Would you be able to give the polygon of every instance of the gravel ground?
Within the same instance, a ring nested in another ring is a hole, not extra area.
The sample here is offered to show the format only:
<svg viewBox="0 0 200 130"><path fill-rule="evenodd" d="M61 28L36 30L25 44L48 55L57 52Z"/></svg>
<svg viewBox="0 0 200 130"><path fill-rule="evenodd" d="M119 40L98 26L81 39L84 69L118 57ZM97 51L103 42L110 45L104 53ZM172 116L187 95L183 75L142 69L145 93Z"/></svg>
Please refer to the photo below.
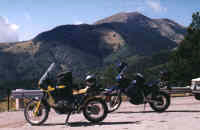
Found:
<svg viewBox="0 0 200 130"><path fill-rule="evenodd" d="M169 108L166 112L162 113L156 113L147 105L144 112L144 105L133 105L125 101L116 112L110 113L104 121L98 124L91 124L84 118L82 114L76 114L71 116L70 122L72 122L72 126L65 126L64 123L66 115L58 115L52 111L49 116L48 120L41 126L32 126L27 123L24 118L22 111L18 112L8 112L0 113L0 130L59 130L63 129L74 130L103 130L101 129L108 130L165 130L199 130L200 128L199 124L200 120L200 101L195 100L194 97L178 97L176 98L172 98L172 102Z"/></svg>

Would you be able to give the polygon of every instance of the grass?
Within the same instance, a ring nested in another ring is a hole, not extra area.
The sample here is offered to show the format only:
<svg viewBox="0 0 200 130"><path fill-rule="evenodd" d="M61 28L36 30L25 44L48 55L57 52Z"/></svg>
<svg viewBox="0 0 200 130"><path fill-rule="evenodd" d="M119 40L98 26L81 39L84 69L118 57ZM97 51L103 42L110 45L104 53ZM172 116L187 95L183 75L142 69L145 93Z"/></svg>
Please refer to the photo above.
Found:
<svg viewBox="0 0 200 130"><path fill-rule="evenodd" d="M8 111L8 101L7 98L5 98L1 100L0 103L0 112ZM15 100L14 99L10 99L9 108L11 109L9 111L15 111L16 110L15 107Z"/></svg>
<svg viewBox="0 0 200 130"><path fill-rule="evenodd" d="M191 93L182 93L178 94L171 94L171 97L178 97L191 96Z"/></svg>

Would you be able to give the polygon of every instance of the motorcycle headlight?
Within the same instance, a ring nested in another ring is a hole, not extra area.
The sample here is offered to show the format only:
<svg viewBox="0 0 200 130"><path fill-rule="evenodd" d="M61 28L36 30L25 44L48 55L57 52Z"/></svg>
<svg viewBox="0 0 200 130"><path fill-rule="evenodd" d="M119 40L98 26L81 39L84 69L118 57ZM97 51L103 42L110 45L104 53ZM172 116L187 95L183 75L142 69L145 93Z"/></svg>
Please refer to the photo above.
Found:
<svg viewBox="0 0 200 130"><path fill-rule="evenodd" d="M196 85L196 90L200 90L200 85Z"/></svg>

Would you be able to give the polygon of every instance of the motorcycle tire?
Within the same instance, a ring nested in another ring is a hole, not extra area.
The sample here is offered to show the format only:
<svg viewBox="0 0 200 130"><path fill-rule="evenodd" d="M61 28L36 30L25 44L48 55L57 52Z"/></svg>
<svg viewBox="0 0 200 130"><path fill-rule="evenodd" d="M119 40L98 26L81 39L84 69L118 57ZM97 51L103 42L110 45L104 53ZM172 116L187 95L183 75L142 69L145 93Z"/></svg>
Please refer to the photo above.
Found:
<svg viewBox="0 0 200 130"><path fill-rule="evenodd" d="M156 96L155 98L157 98L152 100L154 101L150 102L149 103L151 108L155 111L159 112L163 112L169 107L171 100L170 102L170 97L168 93L164 92L159 92Z"/></svg>
<svg viewBox="0 0 200 130"><path fill-rule="evenodd" d="M39 100L31 100L26 106L24 110L24 114L26 121L32 125L40 125L44 123L47 119L49 114L49 110L42 102L40 105L38 112L37 112L35 116L34 114L34 110L36 109L36 105L38 101Z"/></svg>
<svg viewBox="0 0 200 130"><path fill-rule="evenodd" d="M196 100L200 100L200 94L195 94L194 96Z"/></svg>
<svg viewBox="0 0 200 130"><path fill-rule="evenodd" d="M106 101L108 109L108 113L110 113L116 111L120 106L122 102L122 98L121 95L119 96L112 96L108 97L108 101L106 98Z"/></svg>
<svg viewBox="0 0 200 130"><path fill-rule="evenodd" d="M100 122L104 120L107 116L108 110L107 106L104 100L96 98L94 99L92 99L88 101L87 102L84 107L83 110L83 114L85 118L89 121L94 122ZM96 116L100 113L102 114L100 116ZM101 106L96 105L98 104Z"/></svg>

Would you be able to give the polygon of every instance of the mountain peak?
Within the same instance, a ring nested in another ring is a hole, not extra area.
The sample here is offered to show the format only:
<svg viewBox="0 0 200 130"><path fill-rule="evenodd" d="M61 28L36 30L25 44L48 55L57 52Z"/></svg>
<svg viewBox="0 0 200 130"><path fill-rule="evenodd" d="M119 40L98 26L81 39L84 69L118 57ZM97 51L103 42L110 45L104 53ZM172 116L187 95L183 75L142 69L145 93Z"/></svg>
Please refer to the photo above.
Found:
<svg viewBox="0 0 200 130"><path fill-rule="evenodd" d="M96 24L111 23L116 22L121 23L125 23L129 21L136 20L147 20L151 19L138 12L121 12L119 13L118 13L104 19L100 20L94 23Z"/></svg>

